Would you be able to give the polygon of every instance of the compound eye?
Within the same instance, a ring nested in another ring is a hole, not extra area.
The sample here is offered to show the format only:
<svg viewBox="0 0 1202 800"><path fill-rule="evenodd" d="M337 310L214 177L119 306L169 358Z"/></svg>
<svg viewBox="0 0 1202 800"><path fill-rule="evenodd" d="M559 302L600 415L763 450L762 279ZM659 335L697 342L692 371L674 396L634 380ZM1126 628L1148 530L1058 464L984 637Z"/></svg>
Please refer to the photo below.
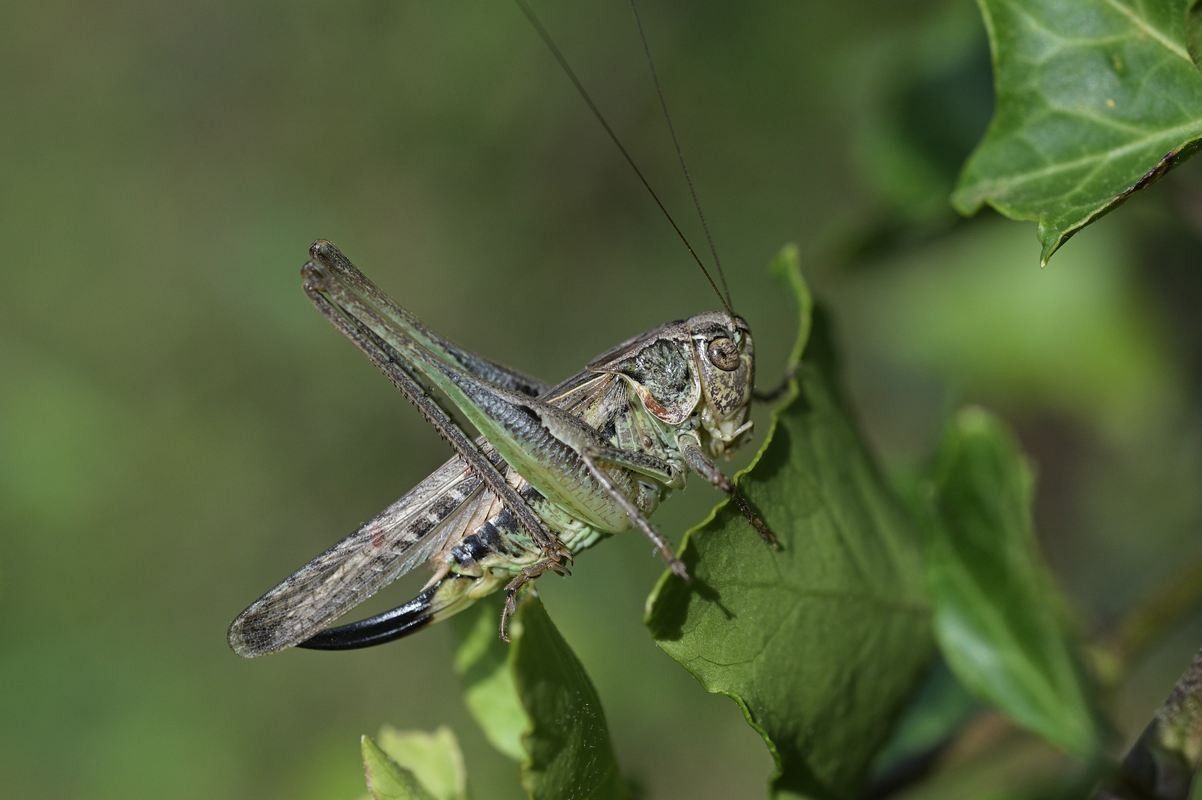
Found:
<svg viewBox="0 0 1202 800"><path fill-rule="evenodd" d="M734 371L740 364L740 353L737 345L728 337L720 337L710 341L707 347L707 355L711 363L725 371Z"/></svg>

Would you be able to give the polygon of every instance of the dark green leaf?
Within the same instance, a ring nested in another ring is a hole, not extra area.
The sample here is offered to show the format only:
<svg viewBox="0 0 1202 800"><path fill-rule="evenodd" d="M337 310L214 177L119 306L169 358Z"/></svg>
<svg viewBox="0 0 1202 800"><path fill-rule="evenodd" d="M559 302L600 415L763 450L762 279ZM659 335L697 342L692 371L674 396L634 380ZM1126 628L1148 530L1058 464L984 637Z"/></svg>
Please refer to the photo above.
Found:
<svg viewBox="0 0 1202 800"><path fill-rule="evenodd" d="M805 347L806 358L787 404L776 415L767 443L738 484L781 539L783 551L770 550L731 505L721 504L709 520L686 535L680 553L695 579L691 586L666 573L649 599L648 623L659 645L697 678L708 691L732 697L777 761L772 789L780 796L847 797L859 783L930 656L929 620L915 530L873 464L831 385L829 358L820 335L808 342L810 301L792 250L777 260L797 290L803 319L796 353Z"/></svg>
<svg viewBox="0 0 1202 800"><path fill-rule="evenodd" d="M968 409L958 414L941 444L934 470L931 523L926 525L928 582L934 612L936 636L950 667L965 686L1021 724L1070 752L1084 756L1094 755L1099 743L1090 691L1065 626L1059 599L1040 560L1030 521L1032 475L1011 435L991 416L980 409Z"/></svg>
<svg viewBox="0 0 1202 800"><path fill-rule="evenodd" d="M600 701L584 669L556 629L538 599L527 594L509 625L511 643L507 645L498 639L499 598L480 603L457 617L461 640L456 664L467 685L469 708L499 750L520 760L523 786L534 800L569 798L605 800L626 797L626 791L614 755ZM514 733L519 732L519 751L514 751Z"/></svg>
<svg viewBox="0 0 1202 800"><path fill-rule="evenodd" d="M1186 48L1186 0L978 0L993 50L997 106L989 131L965 166L952 202L961 213L971 214L987 203L1013 219L1037 221L1043 263L1075 232L1107 212L1196 150L1202 136L1202 77Z"/></svg>
<svg viewBox="0 0 1202 800"><path fill-rule="evenodd" d="M361 750L367 785L373 800L437 800L434 796L424 788L411 771L402 767L392 760L370 737L365 735L361 740Z"/></svg>
<svg viewBox="0 0 1202 800"><path fill-rule="evenodd" d="M580 663L556 629L539 601L531 597L523 602L519 615L521 630L514 638L512 662L518 695L530 718L530 726L522 738L529 755L524 768L524 782L532 798L621 798L626 794L610 741L599 697Z"/></svg>
<svg viewBox="0 0 1202 800"><path fill-rule="evenodd" d="M980 711L981 705L952 674L945 661L937 658L932 664L919 688L912 696L904 712L898 721L887 743L876 756L874 767L874 784L877 778L905 768L908 763L930 756L934 757L946 746L961 727Z"/></svg>

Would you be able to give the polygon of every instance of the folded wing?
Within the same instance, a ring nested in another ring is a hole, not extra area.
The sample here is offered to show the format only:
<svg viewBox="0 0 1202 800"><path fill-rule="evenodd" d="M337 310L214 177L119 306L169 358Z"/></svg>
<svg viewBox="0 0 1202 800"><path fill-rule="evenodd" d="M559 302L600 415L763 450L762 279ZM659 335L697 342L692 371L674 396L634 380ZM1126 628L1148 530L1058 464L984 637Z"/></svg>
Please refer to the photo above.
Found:
<svg viewBox="0 0 1202 800"><path fill-rule="evenodd" d="M234 652L247 658L271 653L304 641L373 594L434 556L452 534L463 529L473 518L472 508L491 497L459 457L453 458L371 520L302 567L245 609L232 623L227 637Z"/></svg>

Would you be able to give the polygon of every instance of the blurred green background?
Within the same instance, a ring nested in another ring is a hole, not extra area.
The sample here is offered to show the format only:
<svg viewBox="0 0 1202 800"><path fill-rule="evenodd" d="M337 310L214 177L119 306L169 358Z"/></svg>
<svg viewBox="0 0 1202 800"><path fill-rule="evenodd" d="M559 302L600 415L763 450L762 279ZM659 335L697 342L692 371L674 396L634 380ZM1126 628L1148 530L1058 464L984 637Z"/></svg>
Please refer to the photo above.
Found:
<svg viewBox="0 0 1202 800"><path fill-rule="evenodd" d="M0 81L5 106L0 221L6 252L0 310L0 777L5 797L350 798L362 793L357 738L388 722L403 728L455 727L477 797L518 797L516 768L491 751L464 711L451 667L450 632L437 627L393 646L347 654L295 652L244 662L226 649L225 626L250 600L389 502L447 456L444 446L379 374L315 313L300 291L298 269L313 238L331 238L392 295L441 333L501 361L555 381L631 333L716 305L671 232L511 3L385 1L179 5L124 1L99 5L47 1L10 5ZM1078 237L1041 272L1033 227L991 217L959 222L945 203L958 166L986 125L992 104L987 46L973 6L961 0L783 3L644 3L643 12L666 90L740 310L756 332L762 384L774 383L794 333L793 310L764 265L785 240L801 243L808 276L835 315L851 397L885 465L903 474L922 465L948 412L969 399L987 404L1013 423L1039 468L1037 522L1045 549L1087 632L1101 631L1199 546L1202 492L1200 272L1202 201L1197 167L1186 167ZM732 703L706 694L654 646L642 625L642 603L661 567L641 540L622 536L579 558L573 578L541 581L547 607L598 685L622 765L654 798L759 796L771 761ZM536 4L602 107L691 234L697 233L625 3ZM1136 734L1202 639L1202 615L1195 614L1147 658L1120 703L1126 737ZM696 484L658 517L675 539L716 499ZM407 583L372 606L407 599Z"/></svg>

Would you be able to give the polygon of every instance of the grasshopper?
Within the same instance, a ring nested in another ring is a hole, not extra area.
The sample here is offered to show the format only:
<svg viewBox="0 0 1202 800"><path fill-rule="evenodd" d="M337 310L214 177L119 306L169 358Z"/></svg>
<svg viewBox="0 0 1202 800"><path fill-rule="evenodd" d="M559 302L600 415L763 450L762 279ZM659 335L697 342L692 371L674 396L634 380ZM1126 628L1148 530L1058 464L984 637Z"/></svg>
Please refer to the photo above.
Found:
<svg viewBox="0 0 1202 800"><path fill-rule="evenodd" d="M451 445L456 454L398 500L255 601L232 622L227 639L237 654L250 658L295 646L313 649L352 649L394 640L461 611L479 599L503 589L507 598L499 625L502 640L519 591L547 571L567 575L574 556L612 534L636 528L649 538L674 574L689 580L686 568L648 518L670 491L683 489L690 471L727 494L764 540L778 547L772 531L714 462L748 441L753 427L748 413L753 398L770 399L784 388L761 394L753 392L754 350L750 326L738 316L614 134L536 18L520 0L519 4L676 230L721 299L725 309L666 324L617 345L559 384L549 386L470 352L435 334L368 280L331 242L316 241L302 270L303 289L318 310L374 363ZM352 623L330 628L337 618L426 561L435 572L417 596L395 609ZM450 414L451 407L461 413L480 435L471 438Z"/></svg>

